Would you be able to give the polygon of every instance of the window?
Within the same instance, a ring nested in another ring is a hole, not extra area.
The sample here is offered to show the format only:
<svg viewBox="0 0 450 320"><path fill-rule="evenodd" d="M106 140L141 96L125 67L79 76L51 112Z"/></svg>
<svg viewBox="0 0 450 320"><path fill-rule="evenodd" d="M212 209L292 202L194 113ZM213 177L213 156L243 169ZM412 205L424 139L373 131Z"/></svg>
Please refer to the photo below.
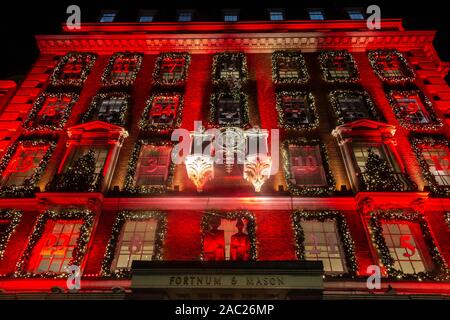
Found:
<svg viewBox="0 0 450 320"><path fill-rule="evenodd" d="M241 53L219 53L214 56L213 61L213 83L218 85L218 82L228 82L245 81L247 77L247 64L245 54Z"/></svg>
<svg viewBox="0 0 450 320"><path fill-rule="evenodd" d="M309 77L307 72L306 65L305 61L303 57L300 53L291 51L275 51L272 56L272 67L274 72L272 76L275 83L300 84L305 83Z"/></svg>
<svg viewBox="0 0 450 320"><path fill-rule="evenodd" d="M144 110L143 118L140 123L141 129L166 128L170 128L179 125L180 120L182 100L182 96L178 94L156 94L151 97L147 102L147 106Z"/></svg>
<svg viewBox="0 0 450 320"><path fill-rule="evenodd" d="M306 260L318 260L323 262L325 272L330 273L346 273L345 255L337 230L336 221L332 219L323 221L311 220L302 220L300 223L302 229L304 233L304 251Z"/></svg>
<svg viewBox="0 0 450 320"><path fill-rule="evenodd" d="M255 248L256 244L254 219L250 213L243 212L235 214L214 214L208 213L204 216L202 222L203 232L202 245L203 243L202 258L205 261L222 261L226 260L237 261L241 261L256 260L256 255Z"/></svg>
<svg viewBox="0 0 450 320"><path fill-rule="evenodd" d="M347 13L348 13L350 19L355 20L364 20L365 18L365 17L361 9L347 9Z"/></svg>
<svg viewBox="0 0 450 320"><path fill-rule="evenodd" d="M377 119L377 115L372 101L370 97L367 92L353 91L332 91L330 94L330 100L335 112L337 119L338 124L348 123L354 121L361 119Z"/></svg>
<svg viewBox="0 0 450 320"><path fill-rule="evenodd" d="M101 175L108 155L109 149L108 147L78 145L74 149L66 161L64 168L65 173L69 167L73 166L78 159L87 154L90 150L94 150L96 160L95 164L95 168L94 172L96 176L96 180Z"/></svg>
<svg viewBox="0 0 450 320"><path fill-rule="evenodd" d="M426 261L425 257L430 258L424 253L422 241L420 228L417 223L406 222L398 222L384 221L382 224L382 234L390 254L394 261L393 267L407 274L415 274L427 271Z"/></svg>
<svg viewBox="0 0 450 320"><path fill-rule="evenodd" d="M296 129L315 126L317 125L316 121L317 117L315 113L313 95L301 92L282 92L277 95L277 107L281 126L292 129Z"/></svg>
<svg viewBox="0 0 450 320"><path fill-rule="evenodd" d="M119 57L115 60L114 65L111 74L111 79L114 80L129 80L132 76L134 71L135 72L136 71L138 62L137 59L131 58L121 57Z"/></svg>
<svg viewBox="0 0 450 320"><path fill-rule="evenodd" d="M82 225L82 221L78 221L56 220L53 226L41 241L42 245L38 249L39 255L34 272L37 273L51 272L58 273L62 273L67 272L66 267L68 267L73 257L73 253L77 246L77 242L80 235L80 229Z"/></svg>
<svg viewBox="0 0 450 320"><path fill-rule="evenodd" d="M105 122L120 126L125 126L126 120L127 119L129 100L130 98L128 94L118 93L113 93L109 94L100 94L96 96L93 100L90 108L83 118L83 122L92 121L96 120Z"/></svg>
<svg viewBox="0 0 450 320"><path fill-rule="evenodd" d="M107 12L102 12L101 16L99 20L99 22L105 23L106 22L113 22L115 20L117 13L116 11L109 11Z"/></svg>
<svg viewBox="0 0 450 320"><path fill-rule="evenodd" d="M423 157L426 162L429 171L434 178L435 181L438 186L450 186L450 148L442 146L423 146L421 152Z"/></svg>
<svg viewBox="0 0 450 320"><path fill-rule="evenodd" d="M291 176L291 182L296 185L301 186L322 186L327 185L327 180L322 162L322 158L319 145L304 146L294 145L289 145L289 157Z"/></svg>
<svg viewBox="0 0 450 320"><path fill-rule="evenodd" d="M221 93L216 93L211 96L211 116L210 114L211 121L219 125L226 126L242 126L248 124L248 103L247 96L242 93L231 93L219 92Z"/></svg>
<svg viewBox="0 0 450 320"><path fill-rule="evenodd" d="M149 22L153 22L154 20L155 14L156 16L156 11L151 11L141 10L140 13L139 18L139 22L143 22L144 23Z"/></svg>
<svg viewBox="0 0 450 320"><path fill-rule="evenodd" d="M94 54L86 53L68 53L61 59L56 67L53 72L51 77L52 85L71 85L80 86L84 81L89 73L90 70L94 64L96 57Z"/></svg>
<svg viewBox="0 0 450 320"><path fill-rule="evenodd" d="M375 72L381 80L392 83L397 83L410 82L414 81L415 73L401 53L394 49L395 50L379 50L369 51L368 55L371 65Z"/></svg>
<svg viewBox="0 0 450 320"><path fill-rule="evenodd" d="M157 59L155 69L153 76L155 81L160 85L166 86L179 85L183 85L186 79L187 75L188 68L190 63L190 55L186 53L162 53Z"/></svg>
<svg viewBox="0 0 450 320"><path fill-rule="evenodd" d="M35 169L38 168L43 158L49 150L49 145L20 144L17 148L3 173L1 177L1 183L2 187L17 186L21 186L25 184L35 176Z"/></svg>
<svg viewBox="0 0 450 320"><path fill-rule="evenodd" d="M178 14L178 22L188 22L192 21L193 16L193 12L191 11L179 11Z"/></svg>
<svg viewBox="0 0 450 320"><path fill-rule="evenodd" d="M280 21L284 20L284 11L280 9L273 9L269 10L269 16L271 21Z"/></svg>
<svg viewBox="0 0 450 320"><path fill-rule="evenodd" d="M395 114L401 125L409 129L415 130L424 129L438 129L442 126L442 122L437 118L432 107L431 101L419 90L414 90L410 91L390 91L387 96Z"/></svg>
<svg viewBox="0 0 450 320"><path fill-rule="evenodd" d="M25 128L29 130L49 130L62 129L68 118L73 104L77 101L78 96L74 94L58 94L44 93L37 99L29 116L24 125Z"/></svg>
<svg viewBox="0 0 450 320"><path fill-rule="evenodd" d="M168 179L169 167L171 159L171 146L158 146L147 144L143 144L140 150L139 157L137 164L135 179L135 185L140 186L164 186Z"/></svg>
<svg viewBox="0 0 450 320"><path fill-rule="evenodd" d="M158 219L154 218L140 221L127 220L123 226L121 235L116 247L115 262L114 270L123 269L130 269L133 260L141 260L148 261L153 260L155 249L156 234L158 223Z"/></svg>
<svg viewBox="0 0 450 320"><path fill-rule="evenodd" d="M357 165L361 173L365 171L369 152L369 149L373 149L371 150L377 155L381 157L382 159L387 160L384 152L382 147L383 146L358 144L354 143L352 146L353 151L356 162Z"/></svg>
<svg viewBox="0 0 450 320"><path fill-rule="evenodd" d="M237 10L224 10L223 13L223 18L225 22L237 22L239 19L239 11Z"/></svg>
<svg viewBox="0 0 450 320"><path fill-rule="evenodd" d="M324 11L323 9L312 9L308 10L310 20L325 20L325 16Z"/></svg>
<svg viewBox="0 0 450 320"><path fill-rule="evenodd" d="M359 75L357 67L352 55L345 50L338 50L336 51L326 51L322 52L319 56L319 60L320 64L323 74L324 79L329 82L355 82L359 79Z"/></svg>

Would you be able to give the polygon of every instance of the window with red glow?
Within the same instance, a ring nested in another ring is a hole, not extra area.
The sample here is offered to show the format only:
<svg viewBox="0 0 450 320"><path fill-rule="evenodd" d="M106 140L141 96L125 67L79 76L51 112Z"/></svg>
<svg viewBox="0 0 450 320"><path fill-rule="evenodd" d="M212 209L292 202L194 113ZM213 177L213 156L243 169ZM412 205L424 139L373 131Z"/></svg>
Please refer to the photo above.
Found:
<svg viewBox="0 0 450 320"><path fill-rule="evenodd" d="M76 163L77 160L88 153L91 148L94 151L96 159L95 166L95 171L94 169L95 178L94 176L95 181L92 181L92 184L95 185L97 180L102 176L102 172L109 152L109 147L97 146L78 145L74 147L74 148L67 159L65 163L63 172L65 172Z"/></svg>
<svg viewBox="0 0 450 320"><path fill-rule="evenodd" d="M82 221L76 221L58 220L54 222L47 222L53 224L52 228L50 228L49 232L45 233L40 241L40 246L39 246L36 254L38 255L34 269L34 273L42 273L47 272L62 273L67 272L66 267L68 267L73 255L73 253L77 246L77 241L80 235L80 229L82 225Z"/></svg>
<svg viewBox="0 0 450 320"><path fill-rule="evenodd" d="M450 149L445 146L424 146L421 151L422 155L428 166L429 171L436 181L437 185L442 186L450 186Z"/></svg>
<svg viewBox="0 0 450 320"><path fill-rule="evenodd" d="M383 81L393 82L414 81L414 72L406 60L401 53L396 50L378 50L374 51L369 51L369 59L373 68L377 74Z"/></svg>
<svg viewBox="0 0 450 320"><path fill-rule="evenodd" d="M49 149L49 145L37 146L29 146L23 144L19 145L4 171L3 172L1 178L1 186L19 186L24 184L27 180L32 178L35 174L35 170Z"/></svg>
<svg viewBox="0 0 450 320"><path fill-rule="evenodd" d="M119 56L115 59L110 75L110 79L114 81L128 81L133 80L134 74L138 69L140 64L138 58L134 57Z"/></svg>
<svg viewBox="0 0 450 320"><path fill-rule="evenodd" d="M153 126L170 126L174 125L180 103L180 95L172 94L174 95L158 95L154 96L151 100L151 104L147 120L148 125Z"/></svg>
<svg viewBox="0 0 450 320"><path fill-rule="evenodd" d="M164 186L168 178L168 174L170 162L171 146L157 146L146 144L141 146L141 148L137 165L135 180L135 185L140 186Z"/></svg>
<svg viewBox="0 0 450 320"><path fill-rule="evenodd" d="M400 92L395 92L392 96L395 100L394 109L398 107L397 113L400 118L412 124L427 124L432 122L430 115L425 106L420 96L415 92L411 92L404 91Z"/></svg>
<svg viewBox="0 0 450 320"><path fill-rule="evenodd" d="M49 126L59 126L60 122L65 122L64 115L68 110L73 101L73 97L69 95L60 94L62 95L46 95L45 99L35 117L31 120L29 125L30 127Z"/></svg>
<svg viewBox="0 0 450 320"><path fill-rule="evenodd" d="M326 62L327 73L326 77L332 80L342 79L346 79L350 77L351 75L351 70L354 66L350 64L351 62L345 57L347 56L334 56L329 58Z"/></svg>
<svg viewBox="0 0 450 320"><path fill-rule="evenodd" d="M320 145L306 146L289 145L289 157L292 180L292 183L298 186L327 186L327 181L320 151Z"/></svg>
<svg viewBox="0 0 450 320"><path fill-rule="evenodd" d="M290 95L286 94L281 96L281 114L283 118L283 123L289 126L300 126L312 123L314 115L310 101L308 99L307 95Z"/></svg>
<svg viewBox="0 0 450 320"><path fill-rule="evenodd" d="M390 254L394 261L393 267L407 274L415 274L422 272L430 271L430 265L431 261L422 238L419 225L417 223L403 222L387 222L385 220L382 224L382 233Z"/></svg>
<svg viewBox="0 0 450 320"><path fill-rule="evenodd" d="M158 218L152 218L144 220L130 220L126 221L122 228L122 232L116 247L115 259L113 263L113 270L126 269L130 269L133 260L140 260L149 261L154 259L155 243L157 235L156 233L158 225Z"/></svg>
<svg viewBox="0 0 450 320"><path fill-rule="evenodd" d="M217 114L218 124L221 125L241 125L243 121L242 114L241 99L230 96L221 96L218 100Z"/></svg>
<svg viewBox="0 0 450 320"><path fill-rule="evenodd" d="M310 220L301 220L300 224L304 234L304 239L305 260L318 260L323 262L325 272L330 273L346 273L347 271L345 260L345 253L339 236L337 230L336 221L333 219L329 219L324 221Z"/></svg>
<svg viewBox="0 0 450 320"><path fill-rule="evenodd" d="M161 69L160 74L161 78L161 82L169 82L182 80L185 73L185 65L186 61L184 57L178 58L164 58L161 63Z"/></svg>
<svg viewBox="0 0 450 320"><path fill-rule="evenodd" d="M92 54L78 53L71 53L63 57L55 71L53 75L53 79L57 81L61 81L64 83L75 83L74 81L80 80L84 80L83 77L87 75L87 73L92 66L95 58Z"/></svg>

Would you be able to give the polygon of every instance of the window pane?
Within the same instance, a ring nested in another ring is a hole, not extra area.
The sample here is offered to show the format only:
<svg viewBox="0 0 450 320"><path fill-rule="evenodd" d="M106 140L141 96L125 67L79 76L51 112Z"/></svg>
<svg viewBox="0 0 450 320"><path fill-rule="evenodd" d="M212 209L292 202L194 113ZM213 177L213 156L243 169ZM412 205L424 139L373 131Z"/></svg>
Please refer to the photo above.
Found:
<svg viewBox="0 0 450 320"><path fill-rule="evenodd" d="M289 150L291 170L293 179L293 183L299 186L323 186L327 185L326 175L323 166L319 145L311 146L303 146L289 145Z"/></svg>
<svg viewBox="0 0 450 320"><path fill-rule="evenodd" d="M447 147L427 147L429 146L423 148L421 152L428 166L430 172L435 179L437 184L441 186L450 186L450 149Z"/></svg>
<svg viewBox="0 0 450 320"><path fill-rule="evenodd" d="M136 185L141 186L158 186L165 185L168 175L168 171L170 163L170 159L171 147L167 146L142 145L137 166L135 181Z"/></svg>

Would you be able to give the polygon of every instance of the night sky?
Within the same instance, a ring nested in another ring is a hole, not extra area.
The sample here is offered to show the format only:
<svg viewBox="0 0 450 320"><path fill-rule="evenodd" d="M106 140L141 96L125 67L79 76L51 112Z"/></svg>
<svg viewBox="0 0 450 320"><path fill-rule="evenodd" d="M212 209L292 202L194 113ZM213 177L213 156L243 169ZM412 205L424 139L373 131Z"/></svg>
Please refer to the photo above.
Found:
<svg viewBox="0 0 450 320"><path fill-rule="evenodd" d="M35 1L31 3L11 0L7 3L1 2L0 16L2 47L0 51L0 79L21 80L37 57L38 53L34 38L36 34L58 34L62 24L67 18L66 9L69 4L78 4L82 11L82 21L96 21L101 9L115 9L120 11L118 19L125 21L136 21L138 9L156 9L161 13L159 19L168 21L174 20L176 8L195 9L199 12L199 19L208 20L214 20L221 8L241 8L241 20L257 20L268 19L264 16L266 8L286 8L287 18L306 18L304 8L324 7L331 12L341 13L343 7L366 7L371 4L376 4L380 6L382 13L382 17L401 17L405 19L405 29L426 29L437 30L435 42L435 47L442 60L450 62L450 1L441 0L437 1L431 0L423 1L423 5L410 1L380 1L376 0L368 1L314 1L296 0L285 1L281 0L273 1L228 1L224 2L216 1L211 1L216 7L209 7L199 1L175 0L157 2L149 1L80 1L76 0L68 1ZM447 76L447 82L450 82L450 76Z"/></svg>

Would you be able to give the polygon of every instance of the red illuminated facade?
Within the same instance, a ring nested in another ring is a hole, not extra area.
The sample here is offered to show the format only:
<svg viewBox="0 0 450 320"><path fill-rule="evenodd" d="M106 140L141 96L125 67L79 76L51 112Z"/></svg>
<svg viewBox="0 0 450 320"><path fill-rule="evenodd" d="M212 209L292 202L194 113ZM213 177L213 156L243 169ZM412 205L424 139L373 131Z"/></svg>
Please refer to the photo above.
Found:
<svg viewBox="0 0 450 320"><path fill-rule="evenodd" d="M107 23L83 24L79 30L64 29L62 35L40 35L36 38L41 54L18 89L8 81L0 82L0 209L0 295L47 295L58 286L66 291L66 266L73 265L81 267L81 287L77 294L121 297L134 294L131 272L132 261L230 261L240 266L260 261L322 260L324 276L321 290L324 297L383 296L390 285L397 294L450 295L450 89L444 80L450 65L441 62L432 45L434 31L405 31L400 20L382 20L382 30L369 31L364 21L335 21L237 22L233 24L197 22ZM216 166L197 186L184 165L171 163L171 132L178 127L193 131L196 120L209 127L280 129L279 172L262 181L261 192L255 192L254 175L265 171L262 164L244 170L241 166ZM381 289L367 289L366 282L371 264L381 266ZM371 158L388 167L388 180L377 180L369 169ZM217 285L202 297L220 297L224 289ZM194 297L174 287L170 297ZM257 290L245 297L260 297ZM262 289L275 290L268 282ZM239 297L239 288L231 292Z"/></svg>

